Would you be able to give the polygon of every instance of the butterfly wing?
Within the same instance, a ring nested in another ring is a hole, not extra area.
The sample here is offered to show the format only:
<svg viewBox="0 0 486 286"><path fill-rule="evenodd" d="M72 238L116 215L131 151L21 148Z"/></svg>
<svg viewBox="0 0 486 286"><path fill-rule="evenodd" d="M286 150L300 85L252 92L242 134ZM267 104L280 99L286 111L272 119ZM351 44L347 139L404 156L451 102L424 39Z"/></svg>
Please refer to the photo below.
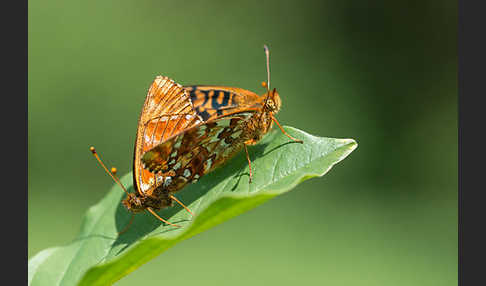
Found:
<svg viewBox="0 0 486 286"><path fill-rule="evenodd" d="M211 121L226 115L228 115L239 112L243 110L248 111L259 111L262 107L262 97L250 91L239 88L219 86L201 85L194 85L185 87L190 97L196 112L204 121Z"/></svg>
<svg viewBox="0 0 486 286"><path fill-rule="evenodd" d="M134 185L141 195L149 195L147 193L155 183L156 179L154 174L143 168L141 160L142 155L146 152L172 136L181 132L181 131L196 125L202 122L202 118L196 113L188 92L183 87L167 77L157 76L151 86L145 100L139 121L135 144L133 174Z"/></svg>
<svg viewBox="0 0 486 286"><path fill-rule="evenodd" d="M254 112L243 111L195 126L168 139L144 154L142 160L146 169L157 174L157 180L164 188L170 192L175 192L180 190L188 183L197 181L199 178L225 163L228 159L232 157L243 147L244 141L244 123ZM173 174L168 174L169 170Z"/></svg>

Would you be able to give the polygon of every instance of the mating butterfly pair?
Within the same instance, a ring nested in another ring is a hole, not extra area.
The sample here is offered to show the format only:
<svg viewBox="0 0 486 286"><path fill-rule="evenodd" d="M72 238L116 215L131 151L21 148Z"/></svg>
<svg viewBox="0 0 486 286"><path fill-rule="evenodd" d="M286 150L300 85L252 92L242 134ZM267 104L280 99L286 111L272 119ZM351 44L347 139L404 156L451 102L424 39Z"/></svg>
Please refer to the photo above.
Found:
<svg viewBox="0 0 486 286"><path fill-rule="evenodd" d="M156 210L171 206L175 200L189 212L191 211L173 195L183 188L186 184L196 182L199 178L225 163L242 149L245 149L250 169L250 183L252 178L251 164L246 145L254 145L271 129L273 122L292 140L302 143L302 141L292 137L285 132L273 115L280 110L281 100L275 89L270 90L269 53L267 46L264 46L267 60L267 83L263 82L262 85L267 88L267 92L261 96L247 90L232 87L201 85L183 87L167 77L157 76L149 90L139 120L135 146L133 168L133 183L136 193L128 193L116 176L116 168L109 173L92 146L91 150L103 167L124 190L128 197L121 202L132 214L146 210L165 223L176 226L157 215Z"/></svg>

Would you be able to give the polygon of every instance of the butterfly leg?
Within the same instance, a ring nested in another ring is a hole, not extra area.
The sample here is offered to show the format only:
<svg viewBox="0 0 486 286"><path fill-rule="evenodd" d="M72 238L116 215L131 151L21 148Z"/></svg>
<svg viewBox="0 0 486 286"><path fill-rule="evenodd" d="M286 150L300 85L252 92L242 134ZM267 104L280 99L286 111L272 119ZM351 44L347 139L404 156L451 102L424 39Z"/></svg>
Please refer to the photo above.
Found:
<svg viewBox="0 0 486 286"><path fill-rule="evenodd" d="M152 208L148 207L147 210L158 219L163 222L169 225L175 226L176 227L180 227L179 225L173 224L162 218L154 211L153 212Z"/></svg>
<svg viewBox="0 0 486 286"><path fill-rule="evenodd" d="M192 217L193 215L193 214L188 207L187 207L174 196L172 195L170 195L171 200L172 199L182 206L187 211L191 214Z"/></svg>
<svg viewBox="0 0 486 286"><path fill-rule="evenodd" d="M272 119L277 125L284 134L285 135L292 140L299 143L303 143L303 141L299 139L297 139L291 136L284 130L276 119L276 118L272 116Z"/></svg>
<svg viewBox="0 0 486 286"><path fill-rule="evenodd" d="M247 146L248 145L244 144L245 151L249 166L249 183L253 182L252 181L252 175L251 162L247 148Z"/></svg>

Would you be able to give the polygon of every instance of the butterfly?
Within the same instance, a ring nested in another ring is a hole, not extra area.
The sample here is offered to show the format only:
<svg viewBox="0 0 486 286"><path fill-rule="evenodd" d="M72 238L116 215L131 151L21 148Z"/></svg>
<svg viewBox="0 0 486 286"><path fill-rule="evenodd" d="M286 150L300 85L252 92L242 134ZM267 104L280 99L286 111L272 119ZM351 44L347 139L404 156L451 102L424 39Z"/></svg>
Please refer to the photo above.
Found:
<svg viewBox="0 0 486 286"><path fill-rule="evenodd" d="M249 166L249 178L250 184L252 179L251 161L248 153L247 146L256 144L271 129L274 122L291 140L301 143L303 142L287 134L274 117L281 107L281 99L275 88L270 90L269 52L268 47L264 46L267 62L267 82L261 83L268 91L260 96L253 92L241 88L207 85L182 86L168 77L157 76L150 87L144 103L138 124L133 161L133 185L136 192L129 194L116 176L116 168L109 172L92 146L91 150L103 167L126 192L128 196L121 202L130 212L137 213L147 210L158 219L170 225L177 226L158 216L156 211L173 205L174 200L192 214L190 210L173 195L190 183L193 183L206 174L221 166L243 149L245 150Z"/></svg>

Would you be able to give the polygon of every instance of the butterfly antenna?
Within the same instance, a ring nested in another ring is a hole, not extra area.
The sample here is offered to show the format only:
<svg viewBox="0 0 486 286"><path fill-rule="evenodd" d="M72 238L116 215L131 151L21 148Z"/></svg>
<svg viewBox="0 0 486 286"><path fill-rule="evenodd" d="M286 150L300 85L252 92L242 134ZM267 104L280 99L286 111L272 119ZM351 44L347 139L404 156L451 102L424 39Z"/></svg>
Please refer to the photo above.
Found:
<svg viewBox="0 0 486 286"><path fill-rule="evenodd" d="M269 53L269 49L267 45L265 43L264 48L264 50L266 55L266 59L267 77L267 91L270 91L270 70Z"/></svg>
<svg viewBox="0 0 486 286"><path fill-rule="evenodd" d="M263 107L265 107L270 96L270 70L269 53L269 49L267 45L265 43L264 45L264 49L266 57L267 78L267 82L262 82L262 86L267 89L267 96L265 99ZM263 113L262 114L263 116Z"/></svg>
<svg viewBox="0 0 486 286"><path fill-rule="evenodd" d="M120 181L116 175L117 171L117 169L113 167L111 170L111 172L109 171L108 170L102 161L97 153L96 149L94 147L90 147L90 150L94 156L105 170L112 178L124 191L127 195L129 194L125 187L122 185Z"/></svg>

